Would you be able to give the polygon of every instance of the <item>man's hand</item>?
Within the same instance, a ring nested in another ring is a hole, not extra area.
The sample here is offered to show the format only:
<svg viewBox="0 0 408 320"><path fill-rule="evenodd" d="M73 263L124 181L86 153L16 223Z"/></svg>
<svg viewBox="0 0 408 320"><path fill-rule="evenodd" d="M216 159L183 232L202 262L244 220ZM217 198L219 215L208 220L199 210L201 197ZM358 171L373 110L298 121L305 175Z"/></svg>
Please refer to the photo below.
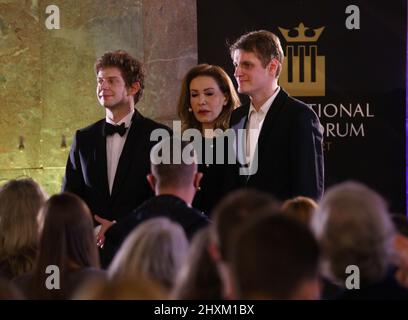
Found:
<svg viewBox="0 0 408 320"><path fill-rule="evenodd" d="M96 237L97 242L97 246L101 248L102 249L104 245L105 239L104 233L114 224L117 222L114 220L112 221L102 218L95 214L94 217L96 221L100 223L101 227Z"/></svg>

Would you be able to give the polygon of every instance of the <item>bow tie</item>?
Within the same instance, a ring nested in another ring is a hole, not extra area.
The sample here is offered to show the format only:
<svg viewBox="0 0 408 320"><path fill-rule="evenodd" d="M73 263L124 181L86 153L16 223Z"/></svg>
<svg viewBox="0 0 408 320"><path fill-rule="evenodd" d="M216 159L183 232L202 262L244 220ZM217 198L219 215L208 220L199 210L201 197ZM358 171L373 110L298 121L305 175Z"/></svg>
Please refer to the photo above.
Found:
<svg viewBox="0 0 408 320"><path fill-rule="evenodd" d="M109 123L105 122L105 135L108 136L117 133L121 136L125 136L124 135L126 132L127 128L125 127L125 123L123 123L120 125L113 125Z"/></svg>

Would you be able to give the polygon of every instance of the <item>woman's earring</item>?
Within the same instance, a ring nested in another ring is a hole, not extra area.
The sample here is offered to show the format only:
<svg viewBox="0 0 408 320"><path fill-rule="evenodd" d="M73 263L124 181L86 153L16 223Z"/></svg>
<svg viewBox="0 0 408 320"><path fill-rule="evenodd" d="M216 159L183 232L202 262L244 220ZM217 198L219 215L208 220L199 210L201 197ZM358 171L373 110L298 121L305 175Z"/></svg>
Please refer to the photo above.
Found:
<svg viewBox="0 0 408 320"><path fill-rule="evenodd" d="M192 108L188 108L188 111L191 113L192 112Z"/></svg>

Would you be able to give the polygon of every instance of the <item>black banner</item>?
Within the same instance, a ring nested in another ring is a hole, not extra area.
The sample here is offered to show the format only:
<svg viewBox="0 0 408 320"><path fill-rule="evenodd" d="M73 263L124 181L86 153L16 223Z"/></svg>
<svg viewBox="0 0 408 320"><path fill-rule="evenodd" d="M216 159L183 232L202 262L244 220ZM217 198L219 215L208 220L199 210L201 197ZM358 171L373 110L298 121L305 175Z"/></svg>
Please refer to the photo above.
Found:
<svg viewBox="0 0 408 320"><path fill-rule="evenodd" d="M274 32L281 40L285 55L285 61L279 84L292 95L309 104L318 115L325 130L325 183L327 187L346 180L360 181L382 194L388 201L393 212L406 213L405 150L407 6L406 0L384 1L363 1L289 0L280 2L267 0L239 1L233 0L197 0L198 20L198 50L199 62L221 65L233 79L233 68L227 42L233 42L241 35L249 31L264 29Z"/></svg>

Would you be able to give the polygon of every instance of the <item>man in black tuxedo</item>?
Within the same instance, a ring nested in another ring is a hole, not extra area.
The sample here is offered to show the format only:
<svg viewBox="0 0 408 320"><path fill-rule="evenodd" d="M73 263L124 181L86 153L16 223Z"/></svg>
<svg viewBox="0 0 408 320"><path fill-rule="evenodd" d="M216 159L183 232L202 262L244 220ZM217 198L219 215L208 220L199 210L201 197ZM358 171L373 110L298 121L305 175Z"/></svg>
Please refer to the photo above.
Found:
<svg viewBox="0 0 408 320"><path fill-rule="evenodd" d="M278 85L278 79L282 66L284 54L278 37L271 32L262 30L248 33L240 37L230 48L231 55L235 68L234 75L237 81L239 93L248 95L251 101L249 105L244 105L234 110L231 119L231 127L236 130L247 129L246 142L243 148L238 147L239 157L244 163L249 164L249 174L241 174L240 185L258 189L272 194L281 200L301 195L317 200L321 198L324 187L322 142L323 136L323 129L317 116L312 109L302 102L291 97Z"/></svg>
<svg viewBox="0 0 408 320"><path fill-rule="evenodd" d="M71 148L66 167L65 177L63 182L62 191L67 191L77 194L86 202L93 214L107 220L114 220L119 221L153 194L146 180L146 176L150 171L150 151L155 142L150 140L151 131L158 129L167 130L169 128L144 117L135 109L135 105L141 98L144 86L144 71L141 63L126 52L120 50L106 53L95 62L95 69L97 80L97 97L100 104L105 108L106 118L76 132ZM97 235L97 241L102 245L106 226L102 225Z"/></svg>

